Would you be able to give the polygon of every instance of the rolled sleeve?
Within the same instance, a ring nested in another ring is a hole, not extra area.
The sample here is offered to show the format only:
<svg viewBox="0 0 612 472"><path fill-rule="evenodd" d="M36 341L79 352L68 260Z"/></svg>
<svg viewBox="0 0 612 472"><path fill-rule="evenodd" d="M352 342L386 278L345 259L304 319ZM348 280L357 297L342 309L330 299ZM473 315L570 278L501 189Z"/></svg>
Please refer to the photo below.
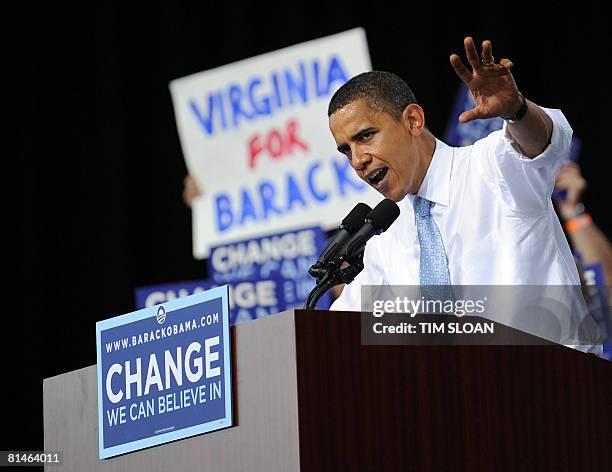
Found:
<svg viewBox="0 0 612 472"><path fill-rule="evenodd" d="M551 141L544 151L539 155L533 158L526 157L518 151L514 140L508 130L508 125L505 121L502 129L503 135L503 140L500 144L501 148L497 154L498 159L508 159L516 161L522 166L538 168L548 167L556 171L554 174L558 172L569 151L572 137L573 131L566 118L560 110L542 108L552 120L553 125Z"/></svg>
<svg viewBox="0 0 612 472"><path fill-rule="evenodd" d="M490 159L488 172L495 174L494 179L498 194L508 208L514 212L532 216L542 215L548 211L555 180L558 173L569 152L572 136L572 129L567 120L560 110L542 108L552 120L553 126L550 143L541 154L533 158L522 155L508 131L506 122L503 129L493 133L486 138L480 149Z"/></svg>

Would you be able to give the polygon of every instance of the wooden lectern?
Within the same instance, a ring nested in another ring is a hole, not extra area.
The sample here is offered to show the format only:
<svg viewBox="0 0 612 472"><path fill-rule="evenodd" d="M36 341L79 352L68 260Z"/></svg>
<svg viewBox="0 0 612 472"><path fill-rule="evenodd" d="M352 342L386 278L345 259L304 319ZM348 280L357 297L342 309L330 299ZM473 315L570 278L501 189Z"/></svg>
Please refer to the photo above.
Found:
<svg viewBox="0 0 612 472"><path fill-rule="evenodd" d="M612 364L593 355L554 345L474 346L362 346L360 313L292 310L232 327L235 425L229 428L99 461L98 455L96 368L92 366L44 380L44 426L45 450L63 451L63 466L48 466L48 471L249 471L389 471L612 470L610 441L612 437Z"/></svg>

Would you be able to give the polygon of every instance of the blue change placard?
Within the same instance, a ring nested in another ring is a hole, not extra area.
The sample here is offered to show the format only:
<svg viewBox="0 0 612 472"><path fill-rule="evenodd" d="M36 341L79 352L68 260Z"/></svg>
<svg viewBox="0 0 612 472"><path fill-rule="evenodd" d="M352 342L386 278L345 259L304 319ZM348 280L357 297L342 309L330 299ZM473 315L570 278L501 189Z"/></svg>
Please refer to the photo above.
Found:
<svg viewBox="0 0 612 472"><path fill-rule="evenodd" d="M226 285L96 323L99 442L99 455L101 459L231 426L232 422L232 405L229 321L229 287Z"/></svg>
<svg viewBox="0 0 612 472"><path fill-rule="evenodd" d="M181 281L170 283L135 288L135 309L147 308L161 303L165 303L170 301L217 287L221 285L212 281L204 279ZM231 290L230 286L230 320L231 318Z"/></svg>
<svg viewBox="0 0 612 472"><path fill-rule="evenodd" d="M326 247L326 237L324 231L318 226L302 228L212 247L208 261L208 273L213 281L220 284L225 283L232 285L232 324L236 324L294 308L302 309L310 291L315 287L315 281L307 271ZM328 293L322 297L318 306L322 308L328 308L332 302Z"/></svg>

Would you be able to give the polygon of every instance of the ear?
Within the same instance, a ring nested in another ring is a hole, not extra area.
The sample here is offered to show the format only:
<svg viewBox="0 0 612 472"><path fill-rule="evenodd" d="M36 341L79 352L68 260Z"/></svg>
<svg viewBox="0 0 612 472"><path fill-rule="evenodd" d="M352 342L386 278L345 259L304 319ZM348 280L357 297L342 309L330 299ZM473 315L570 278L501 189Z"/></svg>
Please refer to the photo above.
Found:
<svg viewBox="0 0 612 472"><path fill-rule="evenodd" d="M406 107L402 113L402 123L404 126L412 135L417 136L421 134L425 129L425 116L424 111L417 103L413 103L406 106Z"/></svg>

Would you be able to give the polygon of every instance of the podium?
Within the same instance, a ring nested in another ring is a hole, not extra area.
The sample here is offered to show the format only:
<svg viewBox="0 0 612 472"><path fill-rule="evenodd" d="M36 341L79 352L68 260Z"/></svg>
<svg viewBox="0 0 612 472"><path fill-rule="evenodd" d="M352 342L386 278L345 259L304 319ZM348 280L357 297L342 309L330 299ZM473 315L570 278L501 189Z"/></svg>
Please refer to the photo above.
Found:
<svg viewBox="0 0 612 472"><path fill-rule="evenodd" d="M234 426L221 430L103 460L98 459L98 430L96 380L96 365L43 380L45 451L63 451L63 465L47 467L54 471L316 471L565 470L612 470L610 443L612 436L612 364L593 355L556 345L475 346L443 346L361 345L360 313L292 310L232 327L233 358ZM497 324L496 329L513 329Z"/></svg>

